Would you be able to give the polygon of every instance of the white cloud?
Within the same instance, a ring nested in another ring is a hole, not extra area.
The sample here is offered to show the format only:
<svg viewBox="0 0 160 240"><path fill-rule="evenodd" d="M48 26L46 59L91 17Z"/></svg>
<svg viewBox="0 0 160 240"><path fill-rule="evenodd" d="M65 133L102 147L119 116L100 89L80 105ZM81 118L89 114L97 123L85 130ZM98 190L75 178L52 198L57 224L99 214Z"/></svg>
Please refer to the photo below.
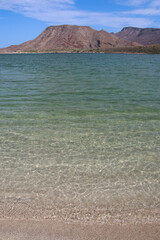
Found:
<svg viewBox="0 0 160 240"><path fill-rule="evenodd" d="M75 0L17 0L0 0L0 9L4 9L9 10L20 13L26 16L41 20L53 25L60 24L65 24L88 25L97 25L119 29L125 26L146 27L150 26L154 23L152 19L143 16L138 17L133 15L144 15L143 11L139 10L124 12L114 12L110 13L106 12L101 13L77 10L76 7ZM132 0L131 2L136 5L136 4L141 3L148 2L148 0ZM152 8L152 13L148 11L148 16L154 13ZM152 3L156 4L157 0L153 0ZM147 9L146 14L147 16Z"/></svg>
<svg viewBox="0 0 160 240"><path fill-rule="evenodd" d="M120 3L118 4L130 6L135 6L135 7L143 5L151 1L149 0L126 0L128 1L124 0L126 1L122 0L117 1Z"/></svg>
<svg viewBox="0 0 160 240"><path fill-rule="evenodd" d="M146 3L142 5L144 6L138 6L138 8L136 8L136 9L124 12L124 14L130 15L149 16L159 16L160 14L160 0L132 0L132 3L139 1L141 4L144 3Z"/></svg>
<svg viewBox="0 0 160 240"><path fill-rule="evenodd" d="M54 8L59 8L57 9L63 8L70 7L74 4L74 0L38 0L4 0L0 0L0 9L3 9L15 11L24 11L31 10L35 11L36 9L39 10Z"/></svg>
<svg viewBox="0 0 160 240"><path fill-rule="evenodd" d="M152 0L151 6L154 7L160 7L160 0L154 0L153 2Z"/></svg>
<svg viewBox="0 0 160 240"><path fill-rule="evenodd" d="M124 13L128 15L128 14L133 15L137 15L148 16L146 15L150 16L148 15L153 16L159 16L160 14L160 9L152 8L147 8L145 9L141 8L143 9L138 9L130 11L124 12Z"/></svg>
<svg viewBox="0 0 160 240"><path fill-rule="evenodd" d="M136 7L134 8L139 7L147 8L154 7L160 7L160 0L124 0L126 1L122 0L117 0L120 5L124 5L132 7Z"/></svg>

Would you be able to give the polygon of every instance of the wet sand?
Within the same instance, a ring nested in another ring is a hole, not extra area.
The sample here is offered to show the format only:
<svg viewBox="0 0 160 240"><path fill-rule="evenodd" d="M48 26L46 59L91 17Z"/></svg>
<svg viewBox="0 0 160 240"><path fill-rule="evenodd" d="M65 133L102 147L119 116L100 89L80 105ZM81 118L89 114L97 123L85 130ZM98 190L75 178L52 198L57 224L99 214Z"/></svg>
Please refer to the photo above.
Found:
<svg viewBox="0 0 160 240"><path fill-rule="evenodd" d="M96 224L69 223L69 224L56 221L52 220L6 220L0 219L0 240L160 240L160 223L130 224L100 224L96 223Z"/></svg>
<svg viewBox="0 0 160 240"><path fill-rule="evenodd" d="M66 219L60 215L56 217L47 215L45 211L39 213L34 208L32 209L22 204L11 204L0 203L0 240L160 240L160 218L159 209L152 210L148 211L133 211L129 213L122 211L112 212L112 217L108 215L108 216L101 213L101 219L100 216L94 219L84 217L78 220L75 215L66 215ZM102 223L102 216L106 216L105 217Z"/></svg>

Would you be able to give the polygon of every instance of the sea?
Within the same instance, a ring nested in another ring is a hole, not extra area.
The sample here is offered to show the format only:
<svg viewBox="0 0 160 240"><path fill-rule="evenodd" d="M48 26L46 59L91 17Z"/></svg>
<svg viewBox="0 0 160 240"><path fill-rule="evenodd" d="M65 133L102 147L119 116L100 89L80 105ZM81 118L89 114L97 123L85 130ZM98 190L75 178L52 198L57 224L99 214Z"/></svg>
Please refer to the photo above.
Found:
<svg viewBox="0 0 160 240"><path fill-rule="evenodd" d="M64 221L97 222L105 223L111 221L117 222L160 221L160 55L135 54L69 53L44 53L40 54L0 54L0 218L41 219L60 219Z"/></svg>

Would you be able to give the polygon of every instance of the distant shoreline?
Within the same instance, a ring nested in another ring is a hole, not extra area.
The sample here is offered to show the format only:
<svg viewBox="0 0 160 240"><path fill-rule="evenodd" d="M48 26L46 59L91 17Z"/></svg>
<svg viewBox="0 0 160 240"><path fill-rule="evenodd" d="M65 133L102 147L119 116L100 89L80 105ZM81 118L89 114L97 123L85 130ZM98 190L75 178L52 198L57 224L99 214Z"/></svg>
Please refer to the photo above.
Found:
<svg viewBox="0 0 160 240"><path fill-rule="evenodd" d="M70 52L60 52L56 53L52 52L38 52L34 53L28 52L17 52L11 53L5 52L7 53L0 53L0 55L14 55L18 54L16 55L29 54L34 54L32 55L39 54L125 54L140 55L159 55L160 53L140 53L124 52L118 52L106 53L102 52L96 53L85 52L81 53L75 52L76 53Z"/></svg>
<svg viewBox="0 0 160 240"><path fill-rule="evenodd" d="M0 51L0 54L25 54L50 53L94 53L104 53L109 54L113 53L118 54L155 54L160 54L160 44L156 45L138 46L135 47L115 48L95 49L51 49L37 50L33 50L19 51L21 50L13 51Z"/></svg>

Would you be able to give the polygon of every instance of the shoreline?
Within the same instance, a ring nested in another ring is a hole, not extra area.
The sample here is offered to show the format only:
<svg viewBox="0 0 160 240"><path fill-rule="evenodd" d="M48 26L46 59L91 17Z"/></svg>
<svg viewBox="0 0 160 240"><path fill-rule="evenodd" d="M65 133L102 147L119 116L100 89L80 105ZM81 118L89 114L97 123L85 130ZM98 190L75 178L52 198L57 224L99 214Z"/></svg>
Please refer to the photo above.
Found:
<svg viewBox="0 0 160 240"><path fill-rule="evenodd" d="M97 224L70 223L66 223L61 221L49 220L28 220L30 219L22 220L11 219L9 220L0 219L0 239L3 240L29 240L27 239L34 240L145 240L159 240L160 232L160 224L156 223L146 223L130 224L132 223L124 224L112 224L108 223L104 224L100 224L96 223Z"/></svg>
<svg viewBox="0 0 160 240"><path fill-rule="evenodd" d="M13 219L22 220L28 219L33 220L42 220L42 221L47 219L52 221L52 220L65 222L70 223L84 223L89 224L87 223L96 224L118 224L116 223L125 224L141 224L141 223L145 224L149 224L156 223L160 224L160 213L159 208L147 208L149 209L141 208L137 209L127 208L121 208L117 207L113 208L97 208L92 206L91 208L80 208L77 206L72 206L68 207L64 205L65 206L59 206L53 203L53 206L41 205L33 205L26 202L0 202L0 219L7 220Z"/></svg>
<svg viewBox="0 0 160 240"><path fill-rule="evenodd" d="M136 53L130 52L15 52L9 53L11 52L7 52L1 53L0 51L0 55L14 55L18 54L16 55L27 54L125 54L129 55L127 54L136 55L160 55L160 53L151 53L135 52Z"/></svg>
<svg viewBox="0 0 160 240"><path fill-rule="evenodd" d="M35 54L40 53L38 54L47 53L55 53L53 54L62 53L85 53L93 53L114 54L148 54L152 55L152 54L156 55L160 54L160 44L154 45L144 45L128 47L118 47L106 48L80 49L76 48L60 49L41 49L37 50L33 49L23 50L24 49L10 50L5 50L5 48L1 49L0 50L0 54Z"/></svg>
<svg viewBox="0 0 160 240"><path fill-rule="evenodd" d="M74 218L74 214L71 216L67 215L67 212L63 212L63 215L54 215L51 209L48 212L43 208L36 212L35 208L31 208L25 204L13 204L9 203L8 205L0 203L0 240L159 240L160 232L160 214L159 209L145 209L133 210L129 212L122 210L121 211L117 209L110 211L110 218L107 214L107 210L101 213L99 218L91 219L91 218L86 219L85 216L80 218Z"/></svg>

